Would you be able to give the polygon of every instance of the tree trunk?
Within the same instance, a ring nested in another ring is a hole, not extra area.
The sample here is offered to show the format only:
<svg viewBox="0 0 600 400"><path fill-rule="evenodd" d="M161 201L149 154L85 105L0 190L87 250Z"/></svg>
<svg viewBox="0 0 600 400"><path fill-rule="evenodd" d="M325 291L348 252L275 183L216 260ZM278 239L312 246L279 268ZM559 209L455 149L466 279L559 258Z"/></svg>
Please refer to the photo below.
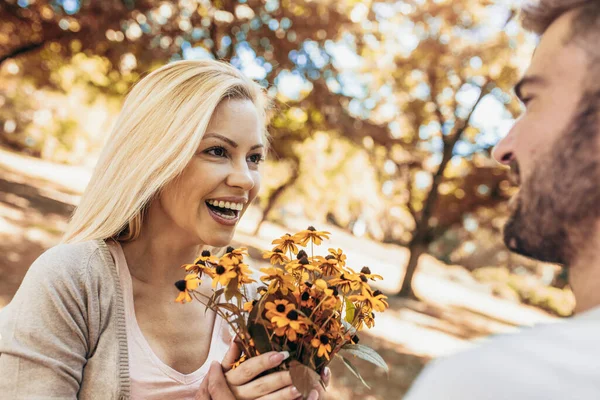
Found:
<svg viewBox="0 0 600 400"><path fill-rule="evenodd" d="M431 218L434 214L437 201L439 197L439 187L444 179L444 173L453 155L454 148L468 126L473 113L487 92L485 89L487 81L482 87L478 98L474 104L467 117L457 129L454 134L447 137L442 137L444 146L442 153L442 159L438 168L432 179L432 184L425 200L423 206L420 216L416 221L416 227L411 241L409 245L410 256L406 269L406 273L398 296L415 298L412 288L412 280L418 264L418 260L435 238L430 228L431 226L430 222ZM443 122L439 108L435 110L439 116L439 122L443 127Z"/></svg>
<svg viewBox="0 0 600 400"><path fill-rule="evenodd" d="M288 180L283 184L273 191L273 192L269 198L267 204L264 209L261 219L258 223L253 234L257 236L262 225L267 219L270 212L278 200L286 190L290 187L295 184L299 176L299 169L297 165L293 170L292 174Z"/></svg>
<svg viewBox="0 0 600 400"><path fill-rule="evenodd" d="M417 268L420 257L425 251L426 246L418 239L411 241L409 246L410 256L406 268L406 270L401 289L397 296L406 298L417 299L413 291L412 284L414 275Z"/></svg>

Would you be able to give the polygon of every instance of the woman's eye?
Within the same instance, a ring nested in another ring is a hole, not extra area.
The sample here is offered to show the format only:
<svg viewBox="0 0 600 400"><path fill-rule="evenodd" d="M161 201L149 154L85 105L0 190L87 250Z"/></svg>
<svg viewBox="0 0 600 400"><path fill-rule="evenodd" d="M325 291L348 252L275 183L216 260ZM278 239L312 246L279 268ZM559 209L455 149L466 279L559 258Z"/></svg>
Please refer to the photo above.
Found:
<svg viewBox="0 0 600 400"><path fill-rule="evenodd" d="M222 157L226 156L226 150L222 147L214 147L207 150L206 151L207 154L218 157Z"/></svg>
<svg viewBox="0 0 600 400"><path fill-rule="evenodd" d="M256 154L249 156L250 163L251 162L257 164L262 163L260 162L264 161L263 156L260 154Z"/></svg>

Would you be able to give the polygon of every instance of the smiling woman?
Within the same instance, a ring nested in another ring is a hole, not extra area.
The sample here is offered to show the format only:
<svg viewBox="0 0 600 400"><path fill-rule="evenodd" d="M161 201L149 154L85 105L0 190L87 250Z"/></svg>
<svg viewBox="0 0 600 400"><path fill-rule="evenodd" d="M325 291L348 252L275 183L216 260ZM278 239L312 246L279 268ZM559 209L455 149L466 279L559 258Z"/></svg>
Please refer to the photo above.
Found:
<svg viewBox="0 0 600 400"><path fill-rule="evenodd" d="M238 354L234 344L225 360L231 341L225 322L196 302L181 306L172 301L181 287L172 286L180 277L179 266L191 263L207 246L224 247L231 241L237 223L257 194L260 186L260 164L267 150L266 115L267 101L261 88L229 64L212 61L182 61L169 64L149 74L132 89L125 102L120 116L102 152L89 184L70 222L61 244L48 250L34 262L13 300L0 315L0 392L7 398L39 398L184 399L205 398L198 392L212 362L222 363L229 389L238 398L294 399L299 395L287 372L262 374L281 363L288 355L272 352L264 354L243 368L228 370ZM210 282L190 279L182 290L210 291Z"/></svg>

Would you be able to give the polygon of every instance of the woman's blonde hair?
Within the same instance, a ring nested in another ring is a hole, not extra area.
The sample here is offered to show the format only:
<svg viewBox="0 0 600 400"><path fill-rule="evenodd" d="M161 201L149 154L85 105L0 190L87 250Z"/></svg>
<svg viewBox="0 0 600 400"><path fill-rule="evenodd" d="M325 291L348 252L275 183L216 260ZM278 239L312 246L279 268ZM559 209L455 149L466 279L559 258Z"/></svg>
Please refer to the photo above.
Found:
<svg viewBox="0 0 600 400"><path fill-rule="evenodd" d="M132 88L125 101L120 115L102 151L90 181L67 227L61 242L70 243L98 239L114 238L123 241L131 241L139 236L145 210L152 200L157 197L163 187L181 174L196 152L204 135L215 108L223 99L239 99L250 100L255 104L261 120L266 124L267 101L263 89L229 64L211 60L187 60L170 63L150 73ZM263 134L266 142L267 134L265 129Z"/></svg>

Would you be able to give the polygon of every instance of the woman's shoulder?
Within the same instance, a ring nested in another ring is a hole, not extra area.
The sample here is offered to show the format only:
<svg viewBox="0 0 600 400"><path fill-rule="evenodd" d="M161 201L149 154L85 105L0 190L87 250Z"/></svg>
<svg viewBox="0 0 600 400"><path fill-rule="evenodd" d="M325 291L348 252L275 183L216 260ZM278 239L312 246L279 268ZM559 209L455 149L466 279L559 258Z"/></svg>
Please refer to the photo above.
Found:
<svg viewBox="0 0 600 400"><path fill-rule="evenodd" d="M33 263L28 272L34 274L42 274L46 276L57 276L63 279L69 277L73 278L82 277L86 279L93 275L101 274L106 272L106 268L110 265L111 257L108 249L104 241L100 240L92 240L84 242L59 244L52 247L43 252Z"/></svg>

